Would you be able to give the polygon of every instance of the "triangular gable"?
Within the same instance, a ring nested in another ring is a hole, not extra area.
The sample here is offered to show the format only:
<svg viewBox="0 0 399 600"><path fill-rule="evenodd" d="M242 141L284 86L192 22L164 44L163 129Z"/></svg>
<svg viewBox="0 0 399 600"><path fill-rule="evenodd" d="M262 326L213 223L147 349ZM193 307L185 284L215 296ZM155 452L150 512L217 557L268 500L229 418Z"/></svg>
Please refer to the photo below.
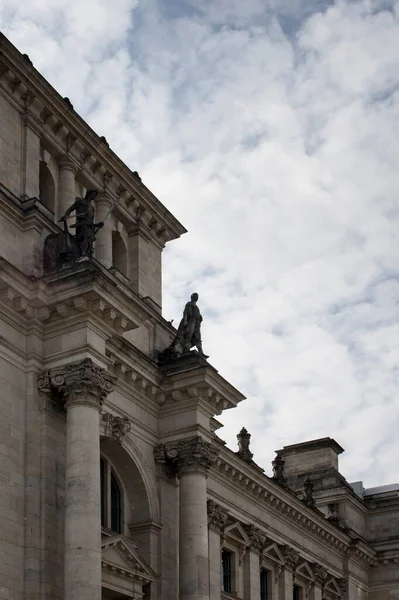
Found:
<svg viewBox="0 0 399 600"><path fill-rule="evenodd" d="M104 538L101 543L102 551L102 564L103 568L111 568L113 571L130 578L139 578L145 583L149 583L156 579L156 574L141 556L135 544L123 535L121 534Z"/></svg>
<svg viewBox="0 0 399 600"><path fill-rule="evenodd" d="M342 596L342 592L335 579L336 578L330 578L326 583L324 589L325 592L329 592L336 596Z"/></svg>
<svg viewBox="0 0 399 600"><path fill-rule="evenodd" d="M314 575L312 570L309 564L305 560L300 566L296 568L296 574L301 576L309 580L314 580Z"/></svg>
<svg viewBox="0 0 399 600"><path fill-rule="evenodd" d="M263 551L263 555L280 564L284 564L285 560L279 549L277 544L276 543L272 543L272 544L266 547Z"/></svg>
<svg viewBox="0 0 399 600"><path fill-rule="evenodd" d="M225 527L223 534L224 537L229 537L239 544L245 546L250 546L250 539L240 523L237 522L232 524Z"/></svg>

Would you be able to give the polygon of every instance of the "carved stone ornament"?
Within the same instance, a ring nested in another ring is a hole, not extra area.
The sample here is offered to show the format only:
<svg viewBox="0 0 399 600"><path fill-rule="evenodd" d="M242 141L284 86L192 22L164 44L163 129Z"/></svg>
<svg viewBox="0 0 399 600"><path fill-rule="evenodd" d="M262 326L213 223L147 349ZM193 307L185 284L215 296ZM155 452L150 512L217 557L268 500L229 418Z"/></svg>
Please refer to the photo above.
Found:
<svg viewBox="0 0 399 600"><path fill-rule="evenodd" d="M250 547L256 551L260 553L262 552L266 544L266 534L258 528L252 524L250 524L245 527L245 530L250 540Z"/></svg>
<svg viewBox="0 0 399 600"><path fill-rule="evenodd" d="M337 503L331 503L329 504L328 505L328 517L327 517L330 522L337 524L339 523L339 504Z"/></svg>
<svg viewBox="0 0 399 600"><path fill-rule="evenodd" d="M38 387L40 392L49 395L52 399L53 403L70 404L76 402L84 402L101 406L106 396L113 391L115 385L116 377L94 363L89 357L84 360L51 370L44 371L38 378Z"/></svg>
<svg viewBox="0 0 399 600"><path fill-rule="evenodd" d="M253 453L251 452L249 447L250 443L251 434L247 430L247 429L243 427L237 436L238 443L239 449L237 453L238 456L247 462L251 463L253 458Z"/></svg>
<svg viewBox="0 0 399 600"><path fill-rule="evenodd" d="M310 479L306 478L304 482L302 487L303 493L303 502L309 507L314 507L315 505L315 501L313 497L313 490L314 486Z"/></svg>
<svg viewBox="0 0 399 600"><path fill-rule="evenodd" d="M218 451L209 443L203 440L200 436L186 439L154 448L154 457L157 462L162 462L172 464L175 466L178 476L191 472L200 472L207 473L212 463L216 461L218 456Z"/></svg>
<svg viewBox="0 0 399 600"><path fill-rule="evenodd" d="M287 545L285 545L280 548L285 559L284 567L289 570L294 572L298 564L300 556L298 551L295 550Z"/></svg>
<svg viewBox="0 0 399 600"><path fill-rule="evenodd" d="M210 528L220 532L223 530L225 524L228 517L228 512L221 506L216 503L212 500L208 500L207 504L208 522Z"/></svg>
<svg viewBox="0 0 399 600"><path fill-rule="evenodd" d="M286 487L286 480L284 472L285 461L281 455L277 455L272 463L273 471L273 479L279 486Z"/></svg>
<svg viewBox="0 0 399 600"><path fill-rule="evenodd" d="M315 584L317 585L323 589L327 580L328 576L328 572L327 571L323 566L318 563L313 563L312 566L313 573L315 578Z"/></svg>
<svg viewBox="0 0 399 600"><path fill-rule="evenodd" d="M105 424L105 436L113 438L120 443L122 443L123 439L127 433L131 432L131 421L126 417L116 416L108 413L103 415L103 420Z"/></svg>

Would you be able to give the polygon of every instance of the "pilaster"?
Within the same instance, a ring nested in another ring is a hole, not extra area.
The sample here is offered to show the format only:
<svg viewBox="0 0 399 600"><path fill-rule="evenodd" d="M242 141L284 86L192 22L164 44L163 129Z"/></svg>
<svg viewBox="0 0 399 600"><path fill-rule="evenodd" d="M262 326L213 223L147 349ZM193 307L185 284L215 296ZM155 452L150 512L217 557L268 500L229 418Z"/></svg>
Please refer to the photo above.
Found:
<svg viewBox="0 0 399 600"><path fill-rule="evenodd" d="M208 500L207 504L208 520L209 563L210 600L220 600L221 594L221 533L227 520L228 514L226 510L212 500Z"/></svg>

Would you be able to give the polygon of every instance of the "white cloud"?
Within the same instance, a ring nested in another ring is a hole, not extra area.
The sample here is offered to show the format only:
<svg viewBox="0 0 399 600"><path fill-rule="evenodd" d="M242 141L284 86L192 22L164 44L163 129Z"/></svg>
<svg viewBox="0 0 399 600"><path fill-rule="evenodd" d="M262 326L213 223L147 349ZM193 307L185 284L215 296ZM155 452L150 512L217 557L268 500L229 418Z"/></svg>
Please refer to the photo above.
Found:
<svg viewBox="0 0 399 600"><path fill-rule="evenodd" d="M165 317L178 320L187 295L196 289L204 316L204 348L217 368L250 398L237 409L222 416L227 427L220 432L234 448L235 436L243 424L251 431L256 460L269 470L274 450L284 444L330 435L346 448L341 470L350 481L363 478L368 486L397 479L393 461L399 417L393 403L398 392L399 334L397 233L399 174L395 161L399 150L399 2L390 2L390 11L375 1L335 2L294 3L227 0L201 3L186 2L163 3L120 0L98 2L61 2L0 3L2 29L60 91L133 169L138 169L145 182L189 229L189 233L165 251Z"/></svg>

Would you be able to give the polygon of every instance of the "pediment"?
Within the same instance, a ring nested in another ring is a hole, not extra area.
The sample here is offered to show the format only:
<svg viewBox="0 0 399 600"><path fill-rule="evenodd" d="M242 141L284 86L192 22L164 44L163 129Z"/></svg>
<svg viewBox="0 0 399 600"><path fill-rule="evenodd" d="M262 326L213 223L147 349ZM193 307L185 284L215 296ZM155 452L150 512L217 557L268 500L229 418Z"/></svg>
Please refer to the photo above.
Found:
<svg viewBox="0 0 399 600"><path fill-rule="evenodd" d="M285 560L279 549L277 544L276 543L272 543L263 550L263 555L280 564L284 564Z"/></svg>
<svg viewBox="0 0 399 600"><path fill-rule="evenodd" d="M324 588L325 592L328 592L336 596L341 596L342 592L335 579L333 577L327 581Z"/></svg>
<svg viewBox="0 0 399 600"><path fill-rule="evenodd" d="M224 537L228 537L232 539L236 543L240 545L246 546L250 546L250 539L242 526L239 522L236 522L225 527L225 528L223 533Z"/></svg>
<svg viewBox="0 0 399 600"><path fill-rule="evenodd" d="M301 576L309 580L314 580L314 575L312 570L309 564L305 561L306 562L301 563L299 567L297 567L296 572L296 574Z"/></svg>
<svg viewBox="0 0 399 600"><path fill-rule="evenodd" d="M141 556L137 547L133 542L122 534L118 534L103 539L101 544L102 550L102 568L130 579L139 579L144 584L149 583L155 580L156 574Z"/></svg>

